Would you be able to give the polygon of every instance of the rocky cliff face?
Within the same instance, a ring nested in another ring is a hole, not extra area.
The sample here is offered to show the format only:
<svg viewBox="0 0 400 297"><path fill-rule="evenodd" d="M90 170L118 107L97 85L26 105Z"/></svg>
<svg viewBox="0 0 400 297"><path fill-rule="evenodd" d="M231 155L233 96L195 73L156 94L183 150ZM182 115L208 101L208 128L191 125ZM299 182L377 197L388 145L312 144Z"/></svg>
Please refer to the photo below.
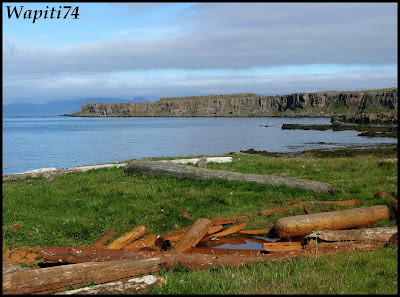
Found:
<svg viewBox="0 0 400 297"><path fill-rule="evenodd" d="M186 97L164 98L154 102L132 103L83 103L81 111L70 116L115 117L149 117L153 116L162 117L249 117L276 116L324 116L328 117L339 114L365 111L392 112L397 114L397 87L388 89L347 92L334 91L311 93L297 93L289 95L263 96L252 94L215 95Z"/></svg>

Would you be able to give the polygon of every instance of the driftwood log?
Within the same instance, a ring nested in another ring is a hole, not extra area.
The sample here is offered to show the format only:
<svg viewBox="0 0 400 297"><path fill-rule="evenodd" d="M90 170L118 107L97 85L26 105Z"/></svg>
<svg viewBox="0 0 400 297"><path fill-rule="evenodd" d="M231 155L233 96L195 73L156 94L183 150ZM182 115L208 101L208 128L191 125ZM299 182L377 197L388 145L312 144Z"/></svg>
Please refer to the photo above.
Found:
<svg viewBox="0 0 400 297"><path fill-rule="evenodd" d="M133 241L139 238L144 235L147 231L147 228L144 226L138 226L112 242L105 248L110 249L120 249L124 247Z"/></svg>
<svg viewBox="0 0 400 297"><path fill-rule="evenodd" d="M165 234L161 236L155 241L155 245L165 250L170 248L176 245L176 244L186 233L193 225L190 225L190 226Z"/></svg>
<svg viewBox="0 0 400 297"><path fill-rule="evenodd" d="M153 285L161 287L166 283L165 279L161 277L153 275L147 275L139 277L133 278L127 280L111 282L78 289L65 291L60 293L56 293L55 295L111 295L122 294L128 292L134 292L141 291L147 288L148 286Z"/></svg>
<svg viewBox="0 0 400 297"><path fill-rule="evenodd" d="M377 228L351 229L352 230L337 230L315 231L307 236L308 239L317 239L327 241L347 241L370 242L382 242L386 243L390 240L393 235L398 233L398 227L379 227Z"/></svg>
<svg viewBox="0 0 400 297"><path fill-rule="evenodd" d="M213 222L214 225L223 225L230 224L241 221L245 220L251 217L249 216L239 216L241 217L227 218L221 218L214 221Z"/></svg>
<svg viewBox="0 0 400 297"><path fill-rule="evenodd" d="M124 172L127 174L138 173L146 175L154 175L165 174L170 175L176 178L188 178L196 180L224 179L226 180L242 182L254 182L260 184L267 184L277 186L286 186L310 190L316 192L329 193L333 194L334 190L332 186L326 183L302 179L281 177L279 176L269 175L247 174L236 172L220 170L212 170L188 166L142 160L133 160L125 167Z"/></svg>
<svg viewBox="0 0 400 297"><path fill-rule="evenodd" d="M212 225L212 221L209 221L211 220L205 218L201 218L196 221L192 226L183 236L176 244L173 250L175 252L186 252L195 247L199 242L206 234Z"/></svg>
<svg viewBox="0 0 400 297"><path fill-rule="evenodd" d="M161 266L161 262L160 258L148 258L150 259L131 260L121 260L102 262L93 262L59 266L42 269L38 269L7 274L3 275L3 294L52 294L55 290L60 291L69 289L70 285L77 286L94 282L98 284L118 280L130 278L143 274L147 274L151 272L158 272Z"/></svg>
<svg viewBox="0 0 400 297"><path fill-rule="evenodd" d="M254 255L255 256L248 255L240 257L236 255L212 255L192 253L171 252L159 251L135 251L108 249L97 249L82 247L50 247L42 251L42 257L47 261L61 263L73 263L96 262L110 261L114 260L131 259L161 258L162 267L167 268L172 268L178 266L178 265L195 270L206 269L215 266L227 265L234 266L242 265L242 264L262 261L268 258L268 255L264 254L260 256Z"/></svg>
<svg viewBox="0 0 400 297"><path fill-rule="evenodd" d="M157 239L157 235L153 234L150 234L138 240L136 240L130 243L123 248L126 250L137 250L144 249L155 250L159 250L162 248L155 246L155 242Z"/></svg>
<svg viewBox="0 0 400 297"><path fill-rule="evenodd" d="M273 229L279 237L284 238L306 235L318 230L335 230L366 226L374 223L382 219L389 219L389 208L385 205L380 205L376 206L343 210L339 211L326 212L295 216L280 218L274 224Z"/></svg>
<svg viewBox="0 0 400 297"><path fill-rule="evenodd" d="M104 236L90 247L94 248L100 248L104 247L104 246L107 242L109 238L112 238L115 232L116 231L112 230L108 232L107 232Z"/></svg>

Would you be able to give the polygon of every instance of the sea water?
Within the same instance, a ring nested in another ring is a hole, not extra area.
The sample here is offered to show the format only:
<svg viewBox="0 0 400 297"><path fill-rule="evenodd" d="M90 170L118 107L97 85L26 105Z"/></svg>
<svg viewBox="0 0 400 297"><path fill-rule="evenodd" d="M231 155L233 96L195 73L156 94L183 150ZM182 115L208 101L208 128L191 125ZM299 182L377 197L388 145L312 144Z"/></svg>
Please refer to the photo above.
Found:
<svg viewBox="0 0 400 297"><path fill-rule="evenodd" d="M208 155L217 156L248 149L263 150L270 152L293 152L318 148L337 148L351 146L375 145L397 143L397 139L385 138L359 137L357 131L282 130L282 124L330 124L330 118L283 118L271 117L249 118L162 118L158 117L96 118L64 117L55 116L53 117L3 117L3 174L10 174L42 168L56 167L57 169L151 157L195 156Z"/></svg>

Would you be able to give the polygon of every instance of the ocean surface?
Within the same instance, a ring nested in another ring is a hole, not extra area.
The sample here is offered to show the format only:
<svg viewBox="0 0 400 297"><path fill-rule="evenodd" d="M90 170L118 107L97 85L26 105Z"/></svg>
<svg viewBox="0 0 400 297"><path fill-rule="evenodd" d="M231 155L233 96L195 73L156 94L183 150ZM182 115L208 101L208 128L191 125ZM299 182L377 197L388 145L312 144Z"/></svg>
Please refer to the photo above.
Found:
<svg viewBox="0 0 400 297"><path fill-rule="evenodd" d="M274 117L252 118L86 118L53 116L55 117L3 117L3 168L3 174L17 173L41 168L56 167L57 169L151 157L158 157L211 155L216 156L247 149L264 150L271 152L293 152L316 148L338 148L353 145L361 146L397 143L397 139L360 137L358 131L345 131L281 130L282 124L287 123L310 124L330 124L330 118L278 118Z"/></svg>

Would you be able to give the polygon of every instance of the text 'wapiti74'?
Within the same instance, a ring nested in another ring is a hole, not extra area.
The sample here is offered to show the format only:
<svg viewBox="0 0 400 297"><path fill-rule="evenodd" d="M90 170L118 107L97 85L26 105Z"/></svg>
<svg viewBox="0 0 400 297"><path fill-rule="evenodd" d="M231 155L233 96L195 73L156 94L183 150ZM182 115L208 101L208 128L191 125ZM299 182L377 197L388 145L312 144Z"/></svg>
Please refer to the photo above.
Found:
<svg viewBox="0 0 400 297"><path fill-rule="evenodd" d="M66 19L69 14L73 19L79 19L79 6L77 6L72 9L72 6L59 6L58 10L54 7L50 9L47 5L45 10L36 10L26 9L23 13L24 6L20 6L19 12L16 6L11 10L11 6L7 6L8 17L10 20L12 16L15 15L16 19L19 19L22 15L24 19L33 19L33 24L37 20L43 17L43 19L59 19L61 18Z"/></svg>

